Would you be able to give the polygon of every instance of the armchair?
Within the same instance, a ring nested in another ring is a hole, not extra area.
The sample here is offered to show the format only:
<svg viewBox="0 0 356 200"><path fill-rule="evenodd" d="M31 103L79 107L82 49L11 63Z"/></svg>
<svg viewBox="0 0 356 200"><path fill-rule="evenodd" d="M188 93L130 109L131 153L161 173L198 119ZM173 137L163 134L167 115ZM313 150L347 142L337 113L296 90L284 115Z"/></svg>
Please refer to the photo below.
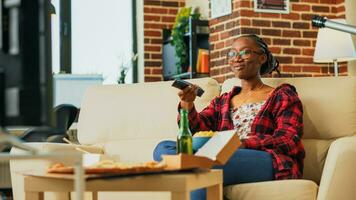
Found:
<svg viewBox="0 0 356 200"><path fill-rule="evenodd" d="M53 115L55 122L53 127L37 127L31 128L27 130L22 134L17 137L19 140L27 142L50 142L63 143L63 138L67 136L67 131L76 118L78 111L76 107L70 104L62 104L57 106L53 110ZM0 148L2 152L9 152L12 147L10 144L3 144Z"/></svg>
<svg viewBox="0 0 356 200"><path fill-rule="evenodd" d="M38 127L32 128L23 133L19 138L27 142L52 142L63 143L62 138L66 137L66 133L69 128L74 121L77 115L78 111L78 110L74 105L68 104L60 104L53 109L53 114L55 123L53 127Z"/></svg>

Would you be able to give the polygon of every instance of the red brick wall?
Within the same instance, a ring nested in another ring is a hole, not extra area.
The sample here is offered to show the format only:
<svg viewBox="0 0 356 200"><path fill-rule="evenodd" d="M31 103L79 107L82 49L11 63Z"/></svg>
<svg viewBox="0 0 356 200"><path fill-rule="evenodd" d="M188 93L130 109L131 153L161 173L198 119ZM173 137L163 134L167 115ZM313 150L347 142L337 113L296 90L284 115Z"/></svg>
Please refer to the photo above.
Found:
<svg viewBox="0 0 356 200"><path fill-rule="evenodd" d="M211 32L210 39L210 60L211 76L221 82L227 78L234 76L227 65L225 58L226 52L229 48L237 35L242 34L253 33L262 36L269 45L271 50L280 62L280 69L283 77L316 76L325 76L333 74L333 67L327 67L327 64L317 64L313 63L314 48L318 29L311 26L311 18L314 14L325 16L329 18L344 17L345 15L344 0L290 0L290 14L261 13L253 12L253 0L233 0L233 11L231 15L222 17L215 19L211 19L209 23ZM345 62L339 69L340 74L347 74L347 68Z"/></svg>
<svg viewBox="0 0 356 200"><path fill-rule="evenodd" d="M177 14L179 7L183 7L185 5L184 0L144 0L144 71L145 75L144 76L145 82L158 81L163 80L162 73L162 29L171 29L174 23L176 14Z"/></svg>

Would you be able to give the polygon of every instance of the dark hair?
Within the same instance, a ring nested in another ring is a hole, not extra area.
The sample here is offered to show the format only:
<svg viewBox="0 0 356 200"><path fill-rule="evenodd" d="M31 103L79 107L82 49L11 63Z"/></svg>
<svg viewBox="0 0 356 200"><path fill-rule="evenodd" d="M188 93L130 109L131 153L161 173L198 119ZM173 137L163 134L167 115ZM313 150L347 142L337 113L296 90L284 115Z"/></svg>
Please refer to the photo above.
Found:
<svg viewBox="0 0 356 200"><path fill-rule="evenodd" d="M250 38L255 41L255 43L259 46L262 51L267 57L267 61L261 66L260 73L262 75L269 73L270 74L274 71L276 71L280 77L280 72L278 68L279 66L279 62L272 54L268 48L268 46L264 40L258 36L254 34L249 34L245 35L241 35L236 39L244 37Z"/></svg>

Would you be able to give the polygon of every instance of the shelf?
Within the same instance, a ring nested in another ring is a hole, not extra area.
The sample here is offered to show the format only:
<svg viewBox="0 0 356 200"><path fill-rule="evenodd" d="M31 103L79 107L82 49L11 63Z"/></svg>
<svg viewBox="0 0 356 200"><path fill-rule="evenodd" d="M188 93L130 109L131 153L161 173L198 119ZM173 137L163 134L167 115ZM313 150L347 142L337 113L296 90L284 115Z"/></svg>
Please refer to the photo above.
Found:
<svg viewBox="0 0 356 200"><path fill-rule="evenodd" d="M186 73L177 74L170 77L173 79L186 78L190 78L191 74L191 72L184 72Z"/></svg>
<svg viewBox="0 0 356 200"><path fill-rule="evenodd" d="M171 77L167 77L165 78L169 80L176 79L188 79L192 77L197 78L209 77L211 75L208 73L198 73L192 74L192 72L186 72L184 73L178 74L170 76Z"/></svg>
<svg viewBox="0 0 356 200"><path fill-rule="evenodd" d="M211 74L205 74L197 73L197 62L199 49L209 49L209 26L208 20L198 20L190 18L189 17L188 32L184 34L184 41L187 47L186 51L187 57L186 65L191 66L191 72L185 72L180 74L176 74L177 70L175 64L176 62L174 46L170 42L172 41L172 37L170 35L171 31L167 30L163 30L163 48L162 52L163 64L163 76L165 80L180 79L188 79L205 77L209 77Z"/></svg>
<svg viewBox="0 0 356 200"><path fill-rule="evenodd" d="M209 33L196 33L196 34L198 37L201 36L209 36ZM189 33L185 33L184 36L188 36L188 37L192 35L188 32ZM171 39L171 38L170 37L170 39Z"/></svg>
<svg viewBox="0 0 356 200"><path fill-rule="evenodd" d="M208 20L194 20L192 18L192 22L193 20L195 24L197 26L209 26L209 24Z"/></svg>
<svg viewBox="0 0 356 200"><path fill-rule="evenodd" d="M199 37L209 37L209 33L205 33L201 32L203 33L196 33L196 36ZM162 42L164 43L162 44L165 44L172 41L172 36L171 36ZM191 35L192 34L188 32L184 34L184 37L190 37Z"/></svg>

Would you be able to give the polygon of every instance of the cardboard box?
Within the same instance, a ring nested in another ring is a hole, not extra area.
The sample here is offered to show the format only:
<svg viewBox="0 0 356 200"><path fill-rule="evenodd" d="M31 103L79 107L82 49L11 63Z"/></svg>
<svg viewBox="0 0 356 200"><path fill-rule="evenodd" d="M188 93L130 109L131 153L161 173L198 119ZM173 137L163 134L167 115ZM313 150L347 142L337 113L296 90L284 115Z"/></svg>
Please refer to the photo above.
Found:
<svg viewBox="0 0 356 200"><path fill-rule="evenodd" d="M104 160L109 160L117 162L119 161L119 156L117 155L98 154L93 153L87 153L83 154L83 166L85 167L89 167L98 163Z"/></svg>
<svg viewBox="0 0 356 200"><path fill-rule="evenodd" d="M202 147L193 155L182 154L174 155L163 155L163 160L167 165L167 170L177 170L198 168L203 169L207 169L212 167L216 165L224 165L238 148L241 144L239 138L235 132L235 130L226 131L218 132Z"/></svg>

